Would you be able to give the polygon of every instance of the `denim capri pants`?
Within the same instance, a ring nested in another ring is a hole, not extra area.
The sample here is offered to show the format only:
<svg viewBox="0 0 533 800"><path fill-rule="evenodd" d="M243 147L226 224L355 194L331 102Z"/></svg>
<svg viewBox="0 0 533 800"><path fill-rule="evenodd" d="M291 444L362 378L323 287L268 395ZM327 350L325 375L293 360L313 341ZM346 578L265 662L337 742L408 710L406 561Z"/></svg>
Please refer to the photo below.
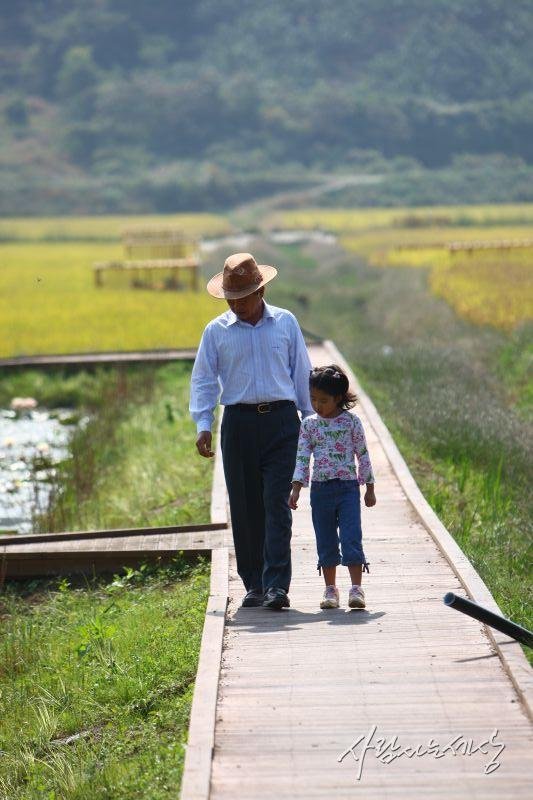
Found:
<svg viewBox="0 0 533 800"><path fill-rule="evenodd" d="M363 565L363 571L369 571L362 545L360 494L360 486L356 480L331 479L326 481L311 481L310 496L312 519L316 537L318 558L317 569L321 575L321 567L357 565Z"/></svg>

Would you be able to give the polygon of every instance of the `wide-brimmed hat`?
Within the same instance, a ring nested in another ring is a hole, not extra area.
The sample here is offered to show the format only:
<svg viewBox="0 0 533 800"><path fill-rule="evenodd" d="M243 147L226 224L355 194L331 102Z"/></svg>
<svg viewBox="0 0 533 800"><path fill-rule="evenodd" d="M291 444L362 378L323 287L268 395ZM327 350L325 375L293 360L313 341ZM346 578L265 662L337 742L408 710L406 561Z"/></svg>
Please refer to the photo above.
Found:
<svg viewBox="0 0 533 800"><path fill-rule="evenodd" d="M238 299L251 294L271 280L277 275L277 269L269 265L258 265L254 257L249 253L236 253L228 257L225 262L223 271L212 277L207 285L207 291L215 298Z"/></svg>

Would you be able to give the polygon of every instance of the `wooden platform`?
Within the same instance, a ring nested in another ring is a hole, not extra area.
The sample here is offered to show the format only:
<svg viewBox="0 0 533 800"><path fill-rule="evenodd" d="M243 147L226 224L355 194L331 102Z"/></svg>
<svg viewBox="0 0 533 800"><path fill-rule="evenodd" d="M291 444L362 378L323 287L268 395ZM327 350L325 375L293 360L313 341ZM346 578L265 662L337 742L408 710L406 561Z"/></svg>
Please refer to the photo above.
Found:
<svg viewBox="0 0 533 800"><path fill-rule="evenodd" d="M196 348L185 348L177 349L166 348L154 350L117 351L77 353L22 355L4 358L0 358L0 369L13 368L65 368L82 369L86 367L105 366L103 365L116 366L130 364L156 364L182 360L193 361L196 354Z"/></svg>
<svg viewBox="0 0 533 800"><path fill-rule="evenodd" d="M532 689L532 673L518 643L444 606L443 597L448 590L469 597L491 608L498 609L486 586L422 497L377 412L353 379L361 400L355 411L363 419L376 478L377 507L363 510L364 544L371 572L363 578L368 601L366 611L347 611L348 570L339 567L342 609L325 611L318 609L324 582L316 570L316 553L307 490L302 491L300 508L294 514L292 550L293 577L290 589L291 608L277 612L260 608L239 608L244 591L236 570L230 530L226 535L227 548L217 550L193 704L181 796L182 800L257 800L277 798L387 798L504 799L530 797L533 776ZM314 364L344 361L331 343L309 347ZM430 739L443 756L398 754L398 748L427 748ZM224 480L219 466L214 487L220 508ZM382 753L375 749L378 737L383 737ZM365 751L363 741L374 734Z"/></svg>
<svg viewBox="0 0 533 800"><path fill-rule="evenodd" d="M181 550L189 558L194 558L200 554L210 555L212 550L225 544L226 540L225 526L215 524L195 527L138 529L119 531L94 531L36 535L18 535L0 538L0 580L36 576L63 575L78 572L104 572L157 559L168 560Z"/></svg>

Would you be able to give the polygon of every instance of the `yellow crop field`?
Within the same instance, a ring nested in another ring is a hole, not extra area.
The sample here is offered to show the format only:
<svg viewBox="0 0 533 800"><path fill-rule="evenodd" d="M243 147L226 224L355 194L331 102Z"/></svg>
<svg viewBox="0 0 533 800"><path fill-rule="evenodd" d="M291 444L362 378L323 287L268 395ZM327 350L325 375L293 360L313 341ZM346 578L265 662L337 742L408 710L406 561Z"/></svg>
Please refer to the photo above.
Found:
<svg viewBox="0 0 533 800"><path fill-rule="evenodd" d="M269 216L267 223L269 228L312 229L320 229L339 234L380 229L411 229L419 233L421 228L449 228L458 227L464 231L468 226L489 227L500 225L508 226L533 225L533 204L455 206L441 206L385 209L379 208L332 209L314 208L276 212Z"/></svg>
<svg viewBox="0 0 533 800"><path fill-rule="evenodd" d="M430 266L437 252L445 251L446 245L452 242L462 242L514 240L533 239L533 225L527 226L460 227L432 227L415 230L389 228L380 230L362 231L358 233L340 234L340 242L347 249L364 257L376 266Z"/></svg>
<svg viewBox="0 0 533 800"><path fill-rule="evenodd" d="M0 241L9 241L18 240L23 241L100 240L118 240L122 229L129 227L173 227L180 228L190 236L216 236L231 233L231 226L227 218L214 214L193 214L106 216L74 217L10 218L0 219Z"/></svg>
<svg viewBox="0 0 533 800"><path fill-rule="evenodd" d="M204 291L198 293L142 290L112 284L98 289L93 284L92 262L123 257L120 244L56 243L13 243L0 245L0 356L25 354L77 352L196 346L206 322L223 310L223 303L212 298Z"/></svg>
<svg viewBox="0 0 533 800"><path fill-rule="evenodd" d="M336 233L342 246L348 251L355 253L375 267L421 267L429 270L428 284L433 292L450 303L458 314L476 324L491 325L504 330L512 330L517 324L533 318L533 204L507 206L438 207L409 209L318 209L278 212L268 220L272 227L307 229L324 229ZM500 250L481 249L468 253L451 253L446 246L453 242L501 242L506 240L531 241L532 247Z"/></svg>
<svg viewBox="0 0 533 800"><path fill-rule="evenodd" d="M492 325L505 330L511 330L519 323L533 318L533 250L523 252L517 251L501 254L490 253L479 251L471 255L450 257L446 263L432 269L429 280L432 291L449 302L460 315L477 324Z"/></svg>

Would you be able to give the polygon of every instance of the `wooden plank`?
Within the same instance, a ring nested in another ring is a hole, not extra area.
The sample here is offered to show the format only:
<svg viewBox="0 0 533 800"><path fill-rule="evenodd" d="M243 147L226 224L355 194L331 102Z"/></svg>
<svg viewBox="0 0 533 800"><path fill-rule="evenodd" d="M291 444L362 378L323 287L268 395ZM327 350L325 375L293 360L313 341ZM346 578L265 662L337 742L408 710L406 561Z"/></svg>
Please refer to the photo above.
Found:
<svg viewBox="0 0 533 800"><path fill-rule="evenodd" d="M0 359L0 369L34 366L41 368L60 367L67 366L83 368L84 366L104 364L115 365L129 363L155 363L177 361L182 360L193 361L196 355L196 348L168 349L163 348L158 350L96 352L57 354L37 354L26 356L16 356Z"/></svg>
<svg viewBox="0 0 533 800"><path fill-rule="evenodd" d="M79 531L36 534L18 534L2 537L0 541L2 545L14 545L18 547L22 544L35 543L44 543L64 541L72 541L106 539L119 537L156 536L167 534L184 534L188 532L195 532L216 531L227 527L227 520L218 522L194 525L170 526L158 526L147 528L137 528Z"/></svg>
<svg viewBox="0 0 533 800"><path fill-rule="evenodd" d="M5 577L9 579L25 579L29 577L65 575L76 573L108 572L118 570L125 566L137 566L143 562L153 560L160 556L166 562L175 556L175 551L163 553L141 551L135 552L107 553L103 551L95 551L90 553L39 553L10 559L1 554L2 562L5 557ZM184 552L184 557L193 560L210 551L190 550Z"/></svg>
<svg viewBox="0 0 533 800"><path fill-rule="evenodd" d="M104 272L114 271L121 272L126 271L145 270L152 271L173 269L186 270L199 267L199 262L197 258L152 258L148 259L136 260L97 262L93 265L93 269L100 274Z"/></svg>
<svg viewBox="0 0 533 800"><path fill-rule="evenodd" d="M215 721L218 689L218 681L223 641L225 616L228 596L228 552L225 547L212 551L212 562L210 592L202 637L199 664L195 684L181 789L181 800L204 800L209 797L211 766L214 744Z"/></svg>

